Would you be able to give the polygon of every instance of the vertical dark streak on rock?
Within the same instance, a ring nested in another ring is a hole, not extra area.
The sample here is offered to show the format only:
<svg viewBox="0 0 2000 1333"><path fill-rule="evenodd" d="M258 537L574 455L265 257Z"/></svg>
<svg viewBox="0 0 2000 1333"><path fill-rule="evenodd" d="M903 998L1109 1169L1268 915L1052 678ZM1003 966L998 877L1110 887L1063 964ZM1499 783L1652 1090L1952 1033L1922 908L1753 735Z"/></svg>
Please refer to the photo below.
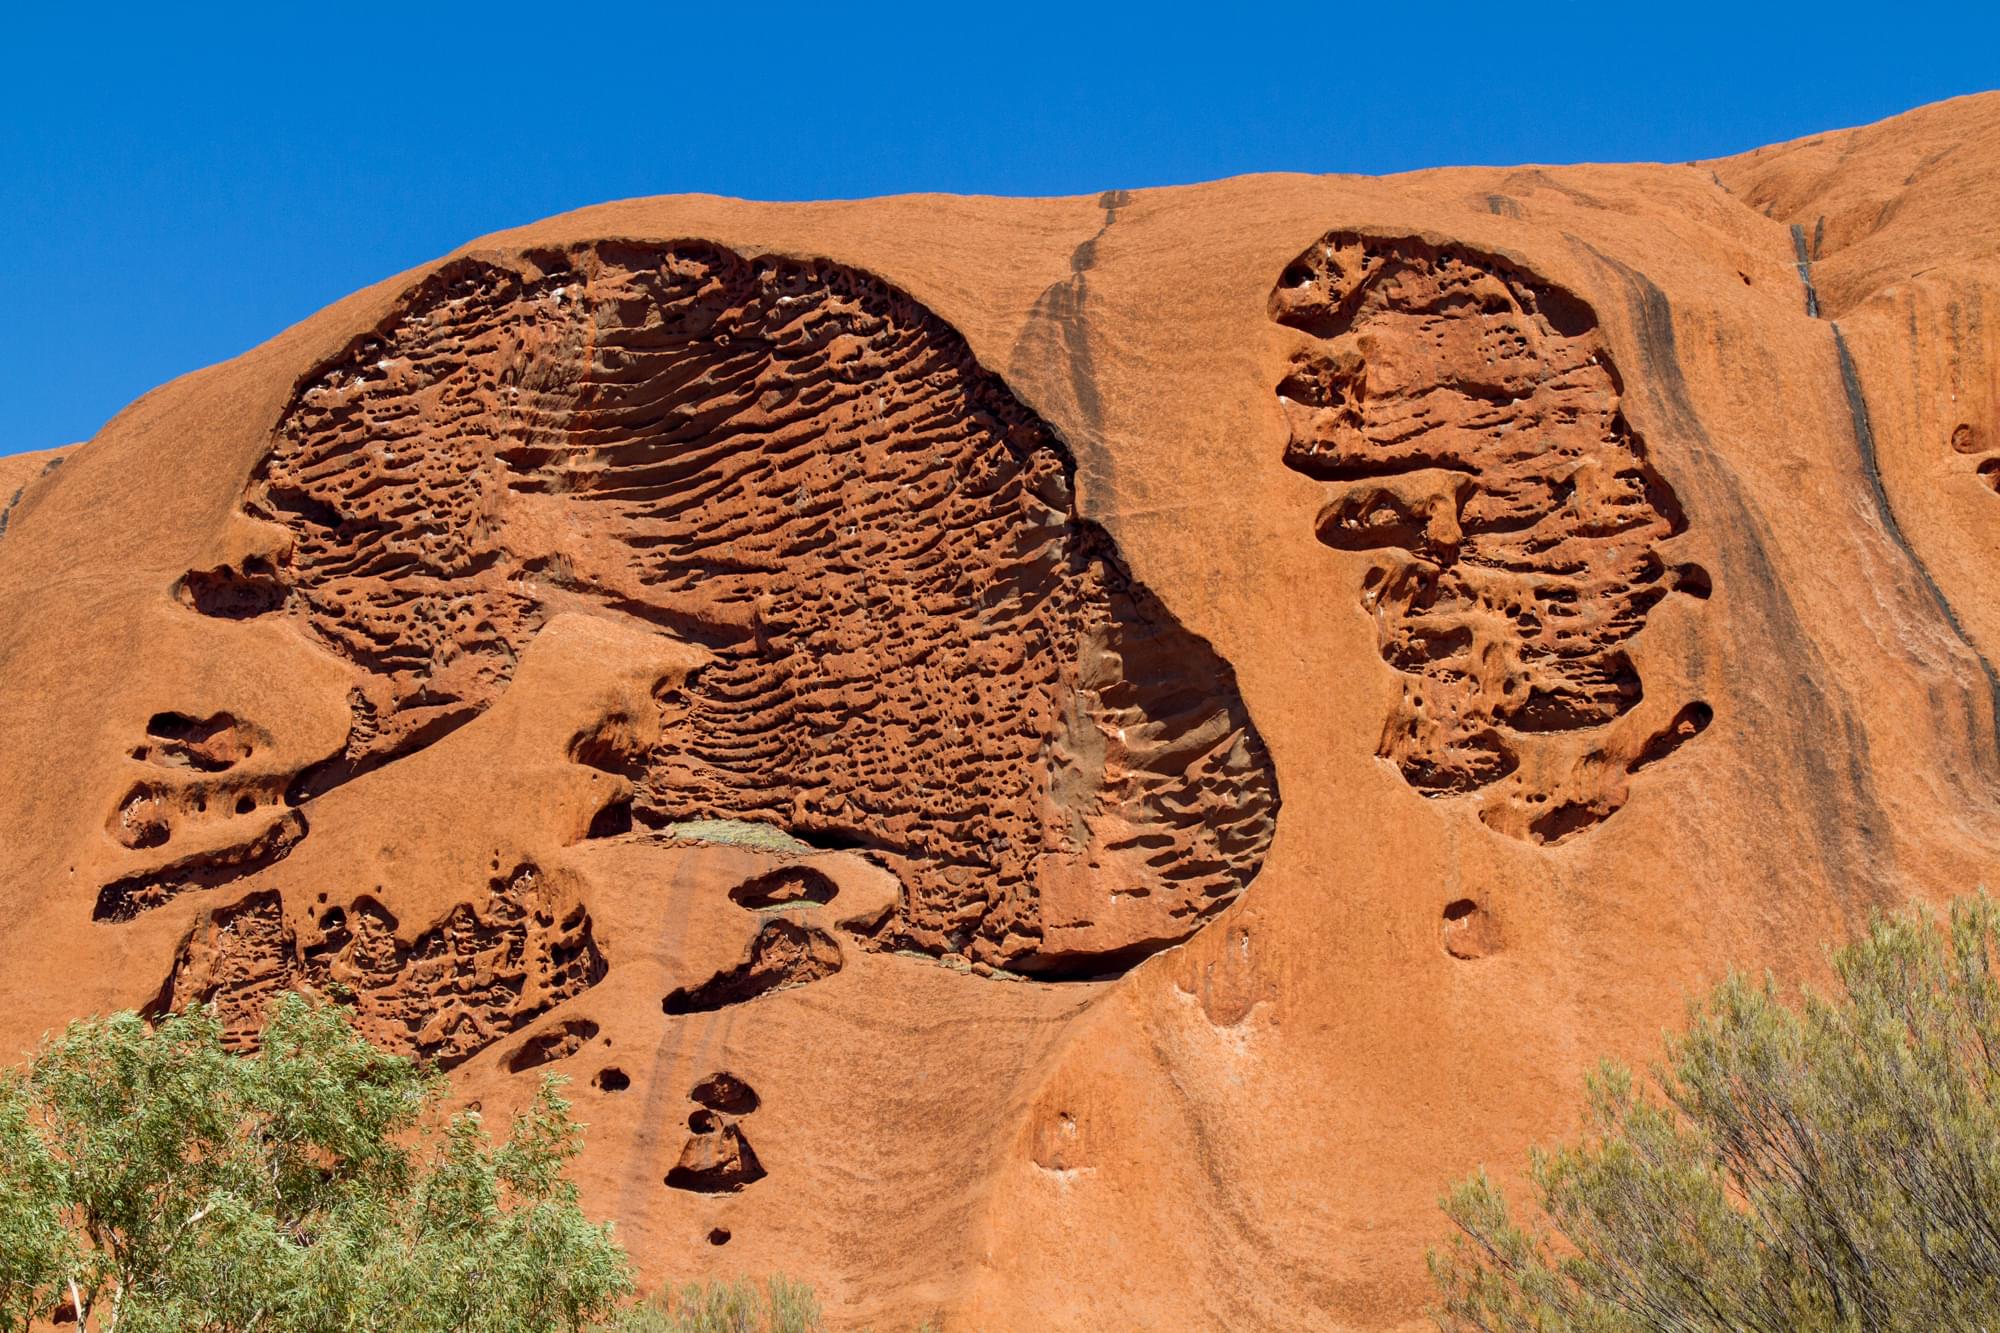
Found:
<svg viewBox="0 0 2000 1333"><path fill-rule="evenodd" d="M1723 509L1716 527L1742 535L1729 585L1754 606L1789 677L1782 681L1786 710L1768 709L1745 722L1755 730L1787 735L1784 751L1797 767L1800 793L1830 882L1845 889L1844 900L1857 906L1881 903L1887 868L1876 863L1890 851L1886 820L1869 781L1865 730L1846 699L1830 689L1831 673L1769 558L1771 535L1766 521L1745 502L1741 478L1714 445L1695 410L1679 363L1671 307L1664 293L1649 278L1575 236L1565 237L1617 276L1625 287L1645 372L1636 377L1674 432L1692 444L1687 465L1703 476L1695 502ZM1827 736L1843 737L1852 761L1836 767L1824 743ZM1772 863L1767 871L1774 885L1797 873L1794 867ZM1847 801L1823 799L1845 786ZM1854 864L1857 850L1866 868Z"/></svg>
<svg viewBox="0 0 2000 1333"><path fill-rule="evenodd" d="M1038 413L1061 433L1077 459L1092 498L1100 503L1116 495L1115 467L1103 440L1103 412L1087 321L1088 275L1096 264L1098 244L1116 222L1118 211L1132 200L1128 190L1106 190L1097 201L1105 211L1099 230L1072 251L1069 277L1043 290L1010 354L1007 378L1036 401ZM1060 368L1061 379L1051 385L1051 373Z"/></svg>
<svg viewBox="0 0 2000 1333"><path fill-rule="evenodd" d="M21 501L32 481L44 478L56 471L64 462L66 456L59 456L49 460L35 478L17 488L4 507L0 507L0 537L4 537L13 513Z"/></svg>
<svg viewBox="0 0 2000 1333"><path fill-rule="evenodd" d="M1801 224L1793 223L1789 229L1794 246L1796 267L1804 290L1806 315L1817 319L1820 315L1820 307L1810 268L1811 261L1808 251L1804 230Z"/></svg>
<svg viewBox="0 0 2000 1333"><path fill-rule="evenodd" d="M1944 592L1901 529L1880 472L1871 421L1856 365L1838 322L1829 320L1843 387L1864 474L1869 483L1880 519L1892 542L1903 552L1940 613L1979 665L1986 678L1993 726L2000 730L2000 677L1965 629ZM1805 290L1807 315L1817 317L1821 313L1811 273L1811 260L1802 223L1790 226L1798 270ZM1817 221L1811 253L1818 255L1826 221L1823 215ZM1912 348L1918 345L1913 313L1910 334Z"/></svg>
<svg viewBox="0 0 2000 1333"><path fill-rule="evenodd" d="M1880 473L1869 414L1854 361L1838 322L1830 322L1843 386L1864 473L1870 485L1884 529L1896 547L1903 552L1943 618L1978 663L1986 679L1995 724L2000 726L2000 677L1967 632L1945 594L1906 537L1897 520Z"/></svg>

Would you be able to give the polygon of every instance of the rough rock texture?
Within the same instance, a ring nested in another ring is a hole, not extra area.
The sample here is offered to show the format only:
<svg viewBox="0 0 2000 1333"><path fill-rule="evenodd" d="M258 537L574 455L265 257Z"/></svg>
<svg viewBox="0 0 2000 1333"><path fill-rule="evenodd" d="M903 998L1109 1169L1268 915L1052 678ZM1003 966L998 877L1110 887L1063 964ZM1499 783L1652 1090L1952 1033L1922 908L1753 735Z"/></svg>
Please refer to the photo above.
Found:
<svg viewBox="0 0 2000 1333"><path fill-rule="evenodd" d="M1271 768L1225 664L1131 579L1102 528L1076 519L1066 450L945 325L881 281L828 261L748 260L715 245L600 244L445 265L399 301L392 315L305 379L245 497L248 513L283 527L271 553L184 580L195 609L230 618L290 610L317 641L364 669L344 754L305 779L305 796L423 746L491 704L529 641L564 606L629 617L713 650L718 659L685 684L666 742L627 757L639 790L632 814L650 829L717 817L767 821L811 841L871 848L907 886L894 936L915 947L1044 971L1180 938L1239 894L1262 860L1277 804ZM1083 884L1118 875L1125 906Z"/></svg>
<svg viewBox="0 0 2000 1333"><path fill-rule="evenodd" d="M2000 844L1995 657L2000 651L2000 347L1982 321L2000 291L2000 95L1710 164L1430 171L1388 180L1271 176L1070 200L904 199L781 207L688 197L606 205L497 236L343 301L241 358L161 387L78 448L0 460L1 1041L16 1051L79 1012L213 1003L244 1046L272 994L298 987L350 1006L372 1039L448 1066L460 1094L500 1116L551 1072L568 1076L589 1130L581 1183L654 1279L781 1270L813 1281L843 1327L1420 1327L1441 1186L1482 1161L1512 1180L1525 1147L1576 1125L1580 1074L1601 1055L1643 1060L1689 995L1734 965L1805 977L1874 908L1992 883Z"/></svg>
<svg viewBox="0 0 2000 1333"><path fill-rule="evenodd" d="M1332 233L1287 268L1272 299L1274 318L1313 339L1278 388L1290 428L1286 465L1333 485L1315 526L1320 541L1337 550L1390 552L1364 579L1363 603L1374 614L1384 660L1408 676L1377 751L1426 795L1466 794L1512 779L1479 813L1489 826L1543 843L1559 841L1610 815L1625 801L1626 776L1669 752L1710 721L1708 704L1689 703L1666 729L1644 740L1609 727L1644 697L1626 647L1655 605L1674 588L1707 599L1711 577L1696 563L1668 570L1658 547L1688 526L1672 487L1654 470L1621 408L1621 383L1592 312L1576 298L1499 258L1420 241ZM1532 737L1577 733L1571 747L1544 742L1523 762Z"/></svg>

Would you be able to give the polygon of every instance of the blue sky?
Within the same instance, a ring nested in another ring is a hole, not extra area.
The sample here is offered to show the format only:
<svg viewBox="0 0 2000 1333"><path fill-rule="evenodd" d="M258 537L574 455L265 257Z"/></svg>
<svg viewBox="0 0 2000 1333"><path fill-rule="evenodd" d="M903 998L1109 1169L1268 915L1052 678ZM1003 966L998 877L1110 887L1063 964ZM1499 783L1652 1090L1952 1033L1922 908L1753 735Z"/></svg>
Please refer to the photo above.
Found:
<svg viewBox="0 0 2000 1333"><path fill-rule="evenodd" d="M765 199L848 197L925 190L1036 196L1179 183L1263 170L1390 172L1443 164L1694 159L1875 119L1946 97L2000 86L2000 5L1751 6L1572 4L1457 5L1187 7L975 6L486 4L474 7L269 4L231 15L209 7L16 7L0 44L0 454L85 439L129 400L169 378L245 350L339 296L483 233L585 204L635 195L701 191Z"/></svg>

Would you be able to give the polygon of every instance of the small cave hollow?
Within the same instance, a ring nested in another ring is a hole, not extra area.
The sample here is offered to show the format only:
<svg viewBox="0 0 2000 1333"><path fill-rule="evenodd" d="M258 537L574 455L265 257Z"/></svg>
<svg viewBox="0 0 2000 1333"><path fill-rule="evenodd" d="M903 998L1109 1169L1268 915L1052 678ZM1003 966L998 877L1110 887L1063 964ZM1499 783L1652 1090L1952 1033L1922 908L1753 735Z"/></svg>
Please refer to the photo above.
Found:
<svg viewBox="0 0 2000 1333"><path fill-rule="evenodd" d="M672 1188L700 1193L734 1193L761 1179L767 1174L740 1128L732 1123L723 1123L711 1131L697 1133L689 1139L676 1166L668 1172L664 1183Z"/></svg>
<svg viewBox="0 0 2000 1333"><path fill-rule="evenodd" d="M599 1030L596 1023L587 1019L571 1019L531 1036L507 1060L506 1067L510 1073L521 1073L570 1056L596 1036Z"/></svg>
<svg viewBox="0 0 2000 1333"><path fill-rule="evenodd" d="M633 828L633 801L628 795L609 802L594 815L585 835L587 840L615 837L630 833Z"/></svg>
<svg viewBox="0 0 2000 1333"><path fill-rule="evenodd" d="M1475 960L1496 952L1499 946L1497 930L1492 914L1471 898L1459 898L1447 903L1441 915L1441 935L1444 951L1452 957L1462 960Z"/></svg>
<svg viewBox="0 0 2000 1333"><path fill-rule="evenodd" d="M1698 563L1689 562L1676 566L1674 573L1674 590L1700 600L1706 600L1712 595L1713 587L1712 577L1707 569Z"/></svg>
<svg viewBox="0 0 2000 1333"><path fill-rule="evenodd" d="M730 1115L741 1116L756 1111L761 1103L759 1095L749 1083L730 1071L717 1071L698 1081L690 1090L689 1098L703 1107Z"/></svg>
<svg viewBox="0 0 2000 1333"><path fill-rule="evenodd" d="M787 866L758 875L731 889L729 896L737 905L750 910L763 910L804 904L825 905L838 895L838 888L830 878L822 872L805 866Z"/></svg>

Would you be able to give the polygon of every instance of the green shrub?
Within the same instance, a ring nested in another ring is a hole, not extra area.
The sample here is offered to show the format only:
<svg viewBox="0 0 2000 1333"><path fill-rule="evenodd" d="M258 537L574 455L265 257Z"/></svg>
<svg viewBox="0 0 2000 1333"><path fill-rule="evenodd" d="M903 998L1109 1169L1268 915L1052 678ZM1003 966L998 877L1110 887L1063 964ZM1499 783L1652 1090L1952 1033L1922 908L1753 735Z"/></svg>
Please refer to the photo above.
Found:
<svg viewBox="0 0 2000 1333"><path fill-rule="evenodd" d="M820 1308L810 1286L773 1275L761 1285L748 1280L691 1284L663 1293L631 1309L614 1327L621 1333L819 1333L823 1326Z"/></svg>
<svg viewBox="0 0 2000 1333"><path fill-rule="evenodd" d="M1461 1234L1430 1258L1443 1301L1436 1318L1443 1329L1578 1331L1641 1330L1964 1329L2000 1327L2000 989L1995 980L2000 911L1983 893L1955 904L1947 926L1922 911L1873 923L1866 936L1833 955L1841 985L1833 997L1804 992L1796 1006L1782 1002L1773 983L1731 978L1690 1009L1690 1021L1645 1089L1627 1071L1606 1064L1589 1083L1592 1131L1583 1144L1532 1154L1529 1172L1540 1216L1523 1225L1482 1172L1452 1189L1443 1204Z"/></svg>
<svg viewBox="0 0 2000 1333"><path fill-rule="evenodd" d="M0 1327L22 1329L61 1310L82 1329L121 1333L436 1333L580 1329L612 1312L631 1289L624 1255L609 1231L584 1218L562 1169L579 1148L578 1130L551 1080L496 1149L471 1113L441 1121L434 1113L442 1078L366 1044L338 1008L287 996L274 1006L258 1055L230 1056L214 1018L198 1009L151 1026L130 1013L72 1024L23 1070L0 1071Z"/></svg>

